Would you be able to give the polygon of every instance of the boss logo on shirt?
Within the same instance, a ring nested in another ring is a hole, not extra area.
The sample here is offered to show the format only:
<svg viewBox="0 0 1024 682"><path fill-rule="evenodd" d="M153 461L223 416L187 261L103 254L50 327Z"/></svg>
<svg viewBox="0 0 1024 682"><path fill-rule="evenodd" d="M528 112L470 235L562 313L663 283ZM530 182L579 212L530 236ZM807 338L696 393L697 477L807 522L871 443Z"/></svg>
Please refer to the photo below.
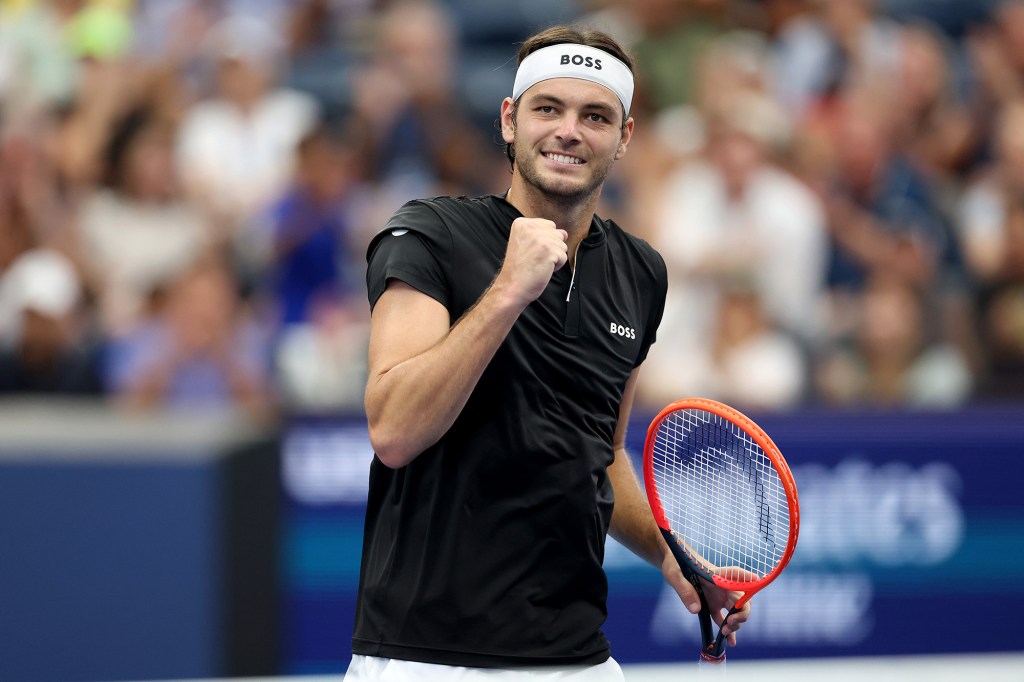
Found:
<svg viewBox="0 0 1024 682"><path fill-rule="evenodd" d="M579 66L584 66L592 68L596 70L602 70L601 59L595 59L589 56L562 54L560 64L563 65L571 64Z"/></svg>
<svg viewBox="0 0 1024 682"><path fill-rule="evenodd" d="M636 339L636 334L635 329L611 322L609 328L610 333L615 334L621 337L632 339Z"/></svg>

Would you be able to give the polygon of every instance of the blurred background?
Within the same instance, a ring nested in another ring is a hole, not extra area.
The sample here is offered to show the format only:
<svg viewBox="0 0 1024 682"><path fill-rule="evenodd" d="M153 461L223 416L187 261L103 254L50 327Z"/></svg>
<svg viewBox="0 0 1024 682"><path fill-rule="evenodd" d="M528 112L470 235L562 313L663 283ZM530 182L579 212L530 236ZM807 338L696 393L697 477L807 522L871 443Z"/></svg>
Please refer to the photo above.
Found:
<svg viewBox="0 0 1024 682"><path fill-rule="evenodd" d="M750 660L1024 651L1024 630L1012 616L1024 606L1024 309L1024 0L519 0L0 0L0 680L111 680L340 673L348 662L369 460L362 405L368 320L364 283L365 245L397 207L414 197L504 192L511 178L496 124L500 100L511 91L519 42L552 23L577 22L609 31L637 56L636 133L604 190L600 212L653 244L667 258L671 283L665 319L642 375L631 438L635 455L653 413L675 398L698 394L732 403L760 420L792 463L803 502L803 532L791 570L758 598L735 658ZM611 541L606 564L612 586L607 630L617 659L629 665L692 659L697 625L661 587L660 576Z"/></svg>

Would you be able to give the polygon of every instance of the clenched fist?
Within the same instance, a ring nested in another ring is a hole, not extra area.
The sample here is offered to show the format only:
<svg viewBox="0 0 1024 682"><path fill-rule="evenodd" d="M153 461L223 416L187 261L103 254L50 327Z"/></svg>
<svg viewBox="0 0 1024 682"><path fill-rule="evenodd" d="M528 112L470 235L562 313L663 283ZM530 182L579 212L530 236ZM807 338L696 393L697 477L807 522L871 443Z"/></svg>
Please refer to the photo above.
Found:
<svg viewBox="0 0 1024 682"><path fill-rule="evenodd" d="M540 296L554 272L563 266L568 259L567 246L568 233L564 230L557 228L554 222L545 219L519 217L512 224L505 259L496 281L504 286L525 306Z"/></svg>

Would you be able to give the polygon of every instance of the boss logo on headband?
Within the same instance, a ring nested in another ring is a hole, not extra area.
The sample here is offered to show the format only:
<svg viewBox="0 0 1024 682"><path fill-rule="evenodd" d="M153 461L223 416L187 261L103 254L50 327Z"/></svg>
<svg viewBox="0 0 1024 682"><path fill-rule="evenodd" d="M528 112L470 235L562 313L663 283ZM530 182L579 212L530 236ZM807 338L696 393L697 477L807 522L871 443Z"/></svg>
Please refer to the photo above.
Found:
<svg viewBox="0 0 1024 682"><path fill-rule="evenodd" d="M602 69L601 63L601 59L595 59L589 56L562 54L560 64L564 65L571 64L579 66L584 66L600 70Z"/></svg>

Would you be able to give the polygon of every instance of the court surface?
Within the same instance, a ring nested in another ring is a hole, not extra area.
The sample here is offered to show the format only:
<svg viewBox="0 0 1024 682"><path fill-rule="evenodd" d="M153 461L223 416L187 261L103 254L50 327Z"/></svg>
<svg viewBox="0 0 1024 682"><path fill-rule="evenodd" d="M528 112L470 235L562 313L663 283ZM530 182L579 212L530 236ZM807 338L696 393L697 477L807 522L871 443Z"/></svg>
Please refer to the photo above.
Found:
<svg viewBox="0 0 1024 682"><path fill-rule="evenodd" d="M962 682L1024 682L1024 651L1016 653L982 654L939 656L833 658L768 661L730 661L725 677L730 681L747 680L759 682L865 682ZM714 680L722 677L714 674L706 674L694 664L623 665L626 682L679 682L690 679ZM230 682L341 682L342 675L248 678L234 678Z"/></svg>
<svg viewBox="0 0 1024 682"><path fill-rule="evenodd" d="M727 677L729 681L748 680L762 682L817 682L825 680L829 682L962 682L1024 682L1024 653L1012 654L985 654L934 656L861 658L833 658L752 662L732 661L728 664ZM635 665L623 667L627 682L677 682L698 677L696 665ZM715 677L701 674L699 679L711 679Z"/></svg>

